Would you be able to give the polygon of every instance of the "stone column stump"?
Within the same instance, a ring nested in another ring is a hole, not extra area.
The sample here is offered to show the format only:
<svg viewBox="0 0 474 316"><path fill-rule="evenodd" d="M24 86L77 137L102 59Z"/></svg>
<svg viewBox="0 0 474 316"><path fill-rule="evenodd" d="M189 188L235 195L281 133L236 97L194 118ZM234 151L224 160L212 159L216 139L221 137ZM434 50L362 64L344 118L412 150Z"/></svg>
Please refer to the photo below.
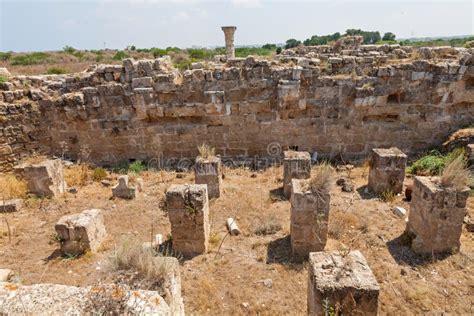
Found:
<svg viewBox="0 0 474 316"><path fill-rule="evenodd" d="M198 157L195 163L195 184L206 184L207 186L209 199L214 198L220 197L221 193L222 174L221 159L218 157L213 157L205 159Z"/></svg>
<svg viewBox="0 0 474 316"><path fill-rule="evenodd" d="M307 307L309 315L327 315L332 310L337 315L377 315L378 305L378 298L380 289L377 281L374 276L363 255L358 251L352 251L348 253L343 253L337 251L329 253L321 252L314 252L309 255Z"/></svg>
<svg viewBox="0 0 474 316"><path fill-rule="evenodd" d="M323 251L327 241L329 209L330 205L330 194L327 192L312 192L308 187L309 180L300 180L292 179L291 209L291 222L290 229L291 249L292 257L299 261L306 259L310 252Z"/></svg>
<svg viewBox="0 0 474 316"><path fill-rule="evenodd" d="M42 197L53 197L65 193L66 185L64 181L63 166L61 160L57 159L55 160L47 160L37 163L20 166L16 168L16 173L23 177L26 181L29 192Z"/></svg>
<svg viewBox="0 0 474 316"><path fill-rule="evenodd" d="M106 233L101 210L97 209L90 209L78 214L69 215L61 217L55 226L61 246L61 252L65 255L70 255L74 256L81 255L88 251L96 252L98 248L105 237Z"/></svg>
<svg viewBox="0 0 474 316"><path fill-rule="evenodd" d="M226 55L227 59L231 58L235 58L234 36L234 34L237 28L236 26L224 26L220 28L223 30L225 37L225 43Z"/></svg>
<svg viewBox="0 0 474 316"><path fill-rule="evenodd" d="M307 152L285 151L284 154L283 166L284 170L283 181L284 196L289 199L291 195L291 179L306 179L310 178L311 174L311 158L309 153Z"/></svg>
<svg viewBox="0 0 474 316"><path fill-rule="evenodd" d="M194 184L192 185L187 184L183 185L171 185L166 192L166 205L171 225L171 230L174 250L181 252L186 257L191 257L207 252L209 235L210 231L208 198L207 187L205 184Z"/></svg>
<svg viewBox="0 0 474 316"><path fill-rule="evenodd" d="M460 192L440 186L438 177L425 177L417 176L414 180L412 198L406 231L412 238L412 242L411 246L413 251L420 254L427 254L447 252L457 252L460 247L460 239L464 217L466 214L466 205L469 194L469 188L467 187Z"/></svg>
<svg viewBox="0 0 474 316"><path fill-rule="evenodd" d="M378 148L372 149L368 182L368 189L377 194L390 191L396 194L401 193L403 188L403 183L405 176L405 171L407 160L407 156L397 148L394 147L387 149Z"/></svg>
<svg viewBox="0 0 474 316"><path fill-rule="evenodd" d="M116 197L126 199L132 199L136 197L136 191L137 191L135 187L129 186L129 179L127 175L121 175L118 180L118 184L112 188L112 193L114 197Z"/></svg>

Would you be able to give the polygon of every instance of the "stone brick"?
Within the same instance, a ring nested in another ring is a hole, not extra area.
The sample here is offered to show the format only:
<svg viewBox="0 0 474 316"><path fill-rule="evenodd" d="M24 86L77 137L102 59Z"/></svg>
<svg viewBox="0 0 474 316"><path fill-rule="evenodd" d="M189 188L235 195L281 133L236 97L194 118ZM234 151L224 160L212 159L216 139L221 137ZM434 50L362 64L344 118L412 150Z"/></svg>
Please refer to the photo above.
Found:
<svg viewBox="0 0 474 316"><path fill-rule="evenodd" d="M208 195L209 199L213 198L217 198L221 196L222 180L222 174L221 159L218 157L212 157L208 159L204 159L199 156L196 160L194 169L195 173L195 184L207 184Z"/></svg>
<svg viewBox="0 0 474 316"><path fill-rule="evenodd" d="M327 313L324 306L334 309L336 315L377 315L378 307L378 300L380 288L364 256L358 251L352 251L347 254L335 251L330 253L322 252L314 252L309 255L307 307L309 315L326 315Z"/></svg>
<svg viewBox="0 0 474 316"><path fill-rule="evenodd" d="M284 154L283 167L284 171L283 178L283 185L284 193L285 197L290 198L291 194L291 179L306 179L310 178L311 174L311 158L309 153L307 152L285 151Z"/></svg>
<svg viewBox="0 0 474 316"><path fill-rule="evenodd" d="M417 176L414 180L412 199L410 203L410 210L406 230L409 235L413 238L411 246L414 252L422 254L428 254L446 252L455 252L459 250L460 246L460 239L464 217L466 213L466 204L470 189L466 187L464 191L458 192L451 189L444 188L439 185L439 178L433 177L434 178Z"/></svg>
<svg viewBox="0 0 474 316"><path fill-rule="evenodd" d="M297 260L302 260L307 258L310 252L319 251L323 251L327 241L330 198L330 194L326 192L320 192L314 193L308 188L309 180L304 180L292 179L292 189L290 202L291 204L291 218L290 233L292 257Z"/></svg>
<svg viewBox="0 0 474 316"><path fill-rule="evenodd" d="M403 183L405 176L405 171L407 160L407 156L397 148L393 147L388 149L378 148L372 149L370 164L370 167L368 183L368 187L373 193L380 194L387 191L390 191L396 194L401 193L403 188Z"/></svg>
<svg viewBox="0 0 474 316"><path fill-rule="evenodd" d="M171 225L171 231L173 239L173 248L177 251L181 252L185 257L191 257L207 252L209 235L210 231L208 197L207 186L204 184L198 184L190 185L187 184L183 185L171 185L166 192L166 205Z"/></svg>
<svg viewBox="0 0 474 316"><path fill-rule="evenodd" d="M61 246L61 252L66 255L72 255L74 256L83 254L88 251L96 252L106 235L106 231L103 221L102 211L98 209L90 209L77 214L62 216L55 226Z"/></svg>
<svg viewBox="0 0 474 316"><path fill-rule="evenodd" d="M468 162L470 166L474 166L474 144L468 144L466 148L466 153L468 158Z"/></svg>
<svg viewBox="0 0 474 316"><path fill-rule="evenodd" d="M25 165L21 166L17 169L20 174L23 175L27 183L28 190L29 192L39 196L50 197L56 196L65 192L66 185L64 179L62 161L58 159L56 160L46 160L42 162Z"/></svg>
<svg viewBox="0 0 474 316"><path fill-rule="evenodd" d="M22 204L22 200L20 199L13 199L11 200L1 200L0 203L0 213L6 213L15 212L19 210L21 208Z"/></svg>

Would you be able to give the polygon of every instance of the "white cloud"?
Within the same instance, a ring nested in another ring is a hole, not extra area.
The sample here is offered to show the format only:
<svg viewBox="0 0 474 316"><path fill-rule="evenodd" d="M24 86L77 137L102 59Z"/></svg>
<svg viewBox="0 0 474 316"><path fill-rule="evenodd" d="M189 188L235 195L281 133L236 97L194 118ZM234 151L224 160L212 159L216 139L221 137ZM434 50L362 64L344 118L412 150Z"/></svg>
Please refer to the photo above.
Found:
<svg viewBox="0 0 474 316"><path fill-rule="evenodd" d="M234 6L238 7L247 8L255 8L260 7L262 6L262 2L259 0L231 0L231 2Z"/></svg>

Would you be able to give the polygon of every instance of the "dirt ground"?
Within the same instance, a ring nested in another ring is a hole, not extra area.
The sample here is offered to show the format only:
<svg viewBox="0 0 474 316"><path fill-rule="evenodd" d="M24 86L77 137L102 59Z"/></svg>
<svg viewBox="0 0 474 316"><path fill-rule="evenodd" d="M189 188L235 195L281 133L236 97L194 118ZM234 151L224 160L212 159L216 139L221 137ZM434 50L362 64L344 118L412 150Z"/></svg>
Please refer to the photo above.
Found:
<svg viewBox="0 0 474 316"><path fill-rule="evenodd" d="M211 233L213 237L209 253L184 262L181 267L182 289L186 313L196 315L208 314L217 315L239 314L282 315L302 315L306 313L307 279L307 264L292 263L289 256L290 202L283 200L274 200L269 193L282 187L282 168L275 167L259 172L242 169L225 169L224 192L220 199L210 201ZM78 193L49 200L28 199L23 209L16 213L2 214L0 229L5 230L6 219L12 228L13 235L0 237L0 268L14 269L23 284L50 283L85 286L110 279L109 260L115 246L124 236L134 235L148 242L153 234L161 233L166 236L171 230L165 211L159 208L165 190L171 183L193 183L193 173L185 173L183 178L177 178L174 172L149 172L143 172L144 192L136 200L111 200L111 189L94 181L78 189ZM343 193L340 187L334 185L331 196L330 227L326 250L359 249L366 258L380 285L379 314L440 314L465 315L474 313L474 235L463 229L461 252L438 260L421 260L397 239L404 232L405 222L392 213L393 206L401 206L409 210L409 204L398 195L393 202L384 202L364 192L369 170L357 167L350 174L356 184L354 193ZM108 237L98 253L75 259L57 257L57 245L54 241L54 225L61 216L80 212L89 208L104 209ZM255 235L255 230L269 222L279 223L283 228L275 234L263 236ZM233 216L244 234L238 236L226 236L225 219ZM468 203L471 213L474 208L474 197L470 197ZM263 282L266 279L272 279L271 287Z"/></svg>

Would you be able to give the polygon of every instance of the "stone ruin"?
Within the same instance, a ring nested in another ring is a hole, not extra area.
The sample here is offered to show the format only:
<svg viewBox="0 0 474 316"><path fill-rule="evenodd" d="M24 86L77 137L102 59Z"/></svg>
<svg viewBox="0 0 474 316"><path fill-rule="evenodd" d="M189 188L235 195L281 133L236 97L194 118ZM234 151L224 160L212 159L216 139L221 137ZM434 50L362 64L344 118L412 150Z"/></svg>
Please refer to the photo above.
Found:
<svg viewBox="0 0 474 316"><path fill-rule="evenodd" d="M38 196L47 197L53 197L65 193L66 185L64 178L62 161L58 159L54 160L46 160L36 163L28 163L15 167L15 171L18 176L26 180L27 184L27 188L29 192Z"/></svg>
<svg viewBox="0 0 474 316"><path fill-rule="evenodd" d="M78 256L88 252L86 251L96 252L106 235L106 231L103 221L103 216L100 209L90 209L78 214L62 216L55 226L55 229L59 239L62 253L69 256Z"/></svg>
<svg viewBox="0 0 474 316"><path fill-rule="evenodd" d="M474 166L474 144L468 144L466 148L467 149L468 163L470 166Z"/></svg>
<svg viewBox="0 0 474 316"><path fill-rule="evenodd" d="M22 199L12 199L8 200L0 200L0 213L9 213L18 211L21 207L23 203Z"/></svg>
<svg viewBox="0 0 474 316"><path fill-rule="evenodd" d="M286 151L284 152L283 167L283 190L285 198L290 198L292 190L292 179L306 179L310 178L311 174L311 158L308 152Z"/></svg>
<svg viewBox="0 0 474 316"><path fill-rule="evenodd" d="M132 199L136 197L137 190L135 187L129 186L129 179L127 175L121 175L118 180L118 184L112 188L112 195L115 197L126 199Z"/></svg>
<svg viewBox="0 0 474 316"><path fill-rule="evenodd" d="M388 149L378 148L373 149L370 160L370 166L368 182L368 188L373 192L377 194L381 194L385 192L390 192L396 194L401 193L403 189L403 184L405 177L405 170L407 162L407 156L397 148L393 147Z"/></svg>
<svg viewBox="0 0 474 316"><path fill-rule="evenodd" d="M310 252L320 251L324 250L327 239L330 202L330 194L327 192L312 192L309 188L309 180L300 180L294 179L292 182L292 189L290 202L291 204L291 220L290 229L291 251L293 259L298 260L302 260L307 258Z"/></svg>
<svg viewBox="0 0 474 316"><path fill-rule="evenodd" d="M250 156L268 157L268 144L279 143L282 148L298 147L300 151L317 152L319 157L342 157L346 160L365 157L374 148L388 148L396 146L409 155L441 144L453 131L472 123L474 90L473 48L415 47L395 45L362 45L338 51L331 45L298 47L286 50L272 60L256 57L230 58L223 62L196 63L191 69L180 72L173 67L169 57L147 60L125 59L121 65L98 65L80 73L64 75L14 76L0 86L0 171L12 170L14 164L35 152L77 159L84 145L90 149L90 162L99 165L111 165L133 160L167 159L177 157L195 159L199 144L208 143L224 159ZM67 150L63 150L61 143L67 143Z"/></svg>
<svg viewBox="0 0 474 316"><path fill-rule="evenodd" d="M307 304L309 315L377 315L378 311L378 300L380 288L364 256L358 251L351 251L346 253L334 251L329 253L323 252L313 252L309 255Z"/></svg>
<svg viewBox="0 0 474 316"><path fill-rule="evenodd" d="M205 159L198 157L195 162L194 170L195 172L195 184L206 184L207 186L209 199L214 198L220 197L222 188L222 168L221 159L218 157L212 157Z"/></svg>
<svg viewBox="0 0 474 316"><path fill-rule="evenodd" d="M457 252L460 247L460 240L464 218L466 214L466 205L469 194L469 188L467 187L459 193L452 189L443 188L439 183L439 178L433 177L426 177L416 176L414 181L412 197L406 231L411 238L411 246L414 252L421 254L447 253Z"/></svg>
<svg viewBox="0 0 474 316"><path fill-rule="evenodd" d="M237 28L236 26L223 26L222 29L224 33L225 37L225 46L226 56L228 59L233 58L235 58L234 38L234 34Z"/></svg>
<svg viewBox="0 0 474 316"><path fill-rule="evenodd" d="M192 257L196 255L206 253L208 249L208 243L210 231L209 216L209 211L207 186L203 184L187 184L183 185L171 185L166 192L166 207L171 225L171 232L173 240L173 249L181 253L186 257Z"/></svg>

